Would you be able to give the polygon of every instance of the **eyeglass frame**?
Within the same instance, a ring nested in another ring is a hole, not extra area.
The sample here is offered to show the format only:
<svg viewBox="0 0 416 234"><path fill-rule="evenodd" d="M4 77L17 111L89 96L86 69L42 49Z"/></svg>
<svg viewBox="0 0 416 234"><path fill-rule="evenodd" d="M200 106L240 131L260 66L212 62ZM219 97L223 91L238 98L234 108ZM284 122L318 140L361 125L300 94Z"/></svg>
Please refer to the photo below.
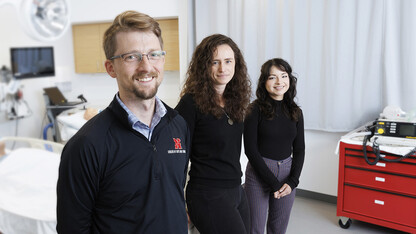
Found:
<svg viewBox="0 0 416 234"><path fill-rule="evenodd" d="M123 56L125 56L129 54L135 54L140 55L140 57L141 59L136 62L140 62L139 63L143 61L143 57L146 56L149 62L150 61L159 61L160 59L155 60L149 59L149 54L153 53L154 52L162 52L161 56L160 58L164 57L167 54L166 51L160 50L154 50L156 51L151 51L147 53L131 52L126 53L109 58L109 60L113 60L118 58L122 58L123 61L126 62Z"/></svg>

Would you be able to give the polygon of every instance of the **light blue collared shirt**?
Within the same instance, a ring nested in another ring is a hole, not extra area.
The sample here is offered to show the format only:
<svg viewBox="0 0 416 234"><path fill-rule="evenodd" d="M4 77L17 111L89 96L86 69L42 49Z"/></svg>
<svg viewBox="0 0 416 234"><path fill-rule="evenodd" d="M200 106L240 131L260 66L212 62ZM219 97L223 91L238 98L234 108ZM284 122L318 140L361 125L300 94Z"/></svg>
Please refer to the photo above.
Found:
<svg viewBox="0 0 416 234"><path fill-rule="evenodd" d="M152 119L151 123L151 127L150 127L139 120L139 118L134 115L121 100L119 97L119 94L117 94L116 97L117 100L122 107L128 114L128 120L134 130L140 133L145 136L148 140L150 140L154 129L160 121L163 116L167 113L167 109L166 108L161 101L156 95L155 100L155 112Z"/></svg>

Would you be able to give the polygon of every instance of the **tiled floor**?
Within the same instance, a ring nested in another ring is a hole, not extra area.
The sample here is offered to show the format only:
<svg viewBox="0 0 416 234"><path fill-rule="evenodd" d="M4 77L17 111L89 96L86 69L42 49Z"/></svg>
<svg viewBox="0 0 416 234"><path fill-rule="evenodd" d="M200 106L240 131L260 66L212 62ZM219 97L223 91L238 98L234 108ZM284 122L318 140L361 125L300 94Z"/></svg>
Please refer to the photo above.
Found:
<svg viewBox="0 0 416 234"><path fill-rule="evenodd" d="M348 229L343 229L338 225L339 217L336 216L336 205L334 204L320 201L303 197L297 196L292 211L288 229L286 234L359 234L402 234L406 233L372 224L354 220ZM192 233L199 233L197 232L189 232Z"/></svg>
<svg viewBox="0 0 416 234"><path fill-rule="evenodd" d="M287 232L287 234L312 234L316 233L323 234L370 234L374 233L381 234L403 234L403 232L356 220L354 220L348 229L343 229L338 225L339 217L336 216L336 205L329 203L297 196L292 211Z"/></svg>

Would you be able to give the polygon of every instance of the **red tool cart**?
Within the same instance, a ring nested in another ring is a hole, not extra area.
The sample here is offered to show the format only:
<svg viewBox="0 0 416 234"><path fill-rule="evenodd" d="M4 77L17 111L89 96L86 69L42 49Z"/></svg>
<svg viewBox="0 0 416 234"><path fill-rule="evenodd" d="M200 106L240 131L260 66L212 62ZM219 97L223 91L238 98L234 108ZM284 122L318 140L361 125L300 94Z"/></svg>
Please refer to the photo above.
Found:
<svg viewBox="0 0 416 234"><path fill-rule="evenodd" d="M380 155L380 159L375 165L371 165L366 162L362 145L350 144L344 142L340 142L339 151L339 172L337 206L337 216L340 216L339 225L345 229L349 227L354 219L379 225L411 233L416 233L416 156L415 154L399 162L388 162L383 159L394 159L400 157L394 154L381 151ZM371 146L367 146L366 150L368 160L375 160L375 154Z"/></svg>

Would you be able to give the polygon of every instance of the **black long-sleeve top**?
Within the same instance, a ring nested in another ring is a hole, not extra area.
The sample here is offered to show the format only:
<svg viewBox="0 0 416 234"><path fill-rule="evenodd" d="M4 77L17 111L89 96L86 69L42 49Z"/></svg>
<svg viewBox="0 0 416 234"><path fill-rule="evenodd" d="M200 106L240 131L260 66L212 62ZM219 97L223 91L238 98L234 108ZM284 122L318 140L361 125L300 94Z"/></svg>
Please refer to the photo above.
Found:
<svg viewBox="0 0 416 234"><path fill-rule="evenodd" d="M190 156L191 164L189 184L197 184L220 188L232 188L240 185L242 175L240 161L243 127L243 123L237 123L235 120L232 126L227 121L227 117L225 114L219 119L210 114L203 114L196 105L191 95L185 94L181 99L175 109L180 113L187 122L191 133L191 152Z"/></svg>
<svg viewBox="0 0 416 234"><path fill-rule="evenodd" d="M261 113L258 105L254 104L253 108L246 118L244 128L244 140L245 152L253 169L266 184L270 186L273 192L279 189L286 183L293 189L298 186L300 176L304 161L305 150L303 114L301 113L297 122L290 120L281 110L282 101L274 101L276 110L276 114L274 118L269 120ZM291 156L293 155L292 165L290 175L287 181L279 181L268 168L262 157L268 158L274 160L282 160Z"/></svg>

